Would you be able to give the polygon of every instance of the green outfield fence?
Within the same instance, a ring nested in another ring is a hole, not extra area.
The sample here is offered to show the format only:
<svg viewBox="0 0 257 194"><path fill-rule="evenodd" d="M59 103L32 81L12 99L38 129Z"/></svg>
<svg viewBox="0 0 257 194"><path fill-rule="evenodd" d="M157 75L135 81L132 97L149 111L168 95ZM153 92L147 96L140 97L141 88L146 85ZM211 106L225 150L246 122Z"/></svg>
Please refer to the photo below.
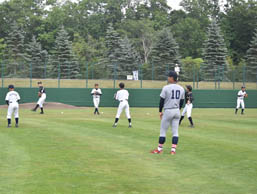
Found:
<svg viewBox="0 0 257 194"><path fill-rule="evenodd" d="M161 66L156 64L142 64L131 66L123 67L123 70L118 64L110 65L105 65L98 62L93 63L85 62L79 62L79 71L74 76L72 73L72 69L62 69L63 64L55 67L58 68L54 70L51 64L46 61L39 64L33 64L25 62L17 62L14 64L7 61L1 61L1 75L0 86L3 88L7 87L9 84L13 84L17 87L26 87L31 88L36 87L38 81L43 81L45 86L48 88L89 88L93 87L95 83L99 83L101 88L117 88L119 82L125 82L127 88L162 88L167 82L167 72L174 69L174 65L170 64ZM257 72L251 67L249 67L245 64L231 68L227 68L226 71L222 68L218 70L213 71L212 76L204 69L204 65L186 64L181 64L179 80L180 84L184 86L189 84L193 86L194 89L211 89L238 90L243 84L248 89L257 90ZM127 80L127 75L132 75L133 70L138 72L138 80ZM70 67L67 63L65 67Z"/></svg>
<svg viewBox="0 0 257 194"><path fill-rule="evenodd" d="M236 105L237 94L238 90L195 90L193 92L195 100L193 104L195 108L234 108ZM78 106L92 107L93 105L91 93L91 89L81 88L46 88L47 94L47 98L46 102L57 102L71 105ZM131 107L158 107L160 97L159 97L161 90L159 89L128 89L130 94L129 102ZM36 102L38 98L37 96L38 88L17 88L16 90L20 93L21 99L21 103L25 103ZM117 91L117 89L102 89L103 94L101 98L100 107L116 107L119 103L113 99L114 95ZM249 108L257 108L257 90L248 90L249 97L245 99L246 107ZM0 104L5 104L5 95L8 91L7 88L0 88Z"/></svg>

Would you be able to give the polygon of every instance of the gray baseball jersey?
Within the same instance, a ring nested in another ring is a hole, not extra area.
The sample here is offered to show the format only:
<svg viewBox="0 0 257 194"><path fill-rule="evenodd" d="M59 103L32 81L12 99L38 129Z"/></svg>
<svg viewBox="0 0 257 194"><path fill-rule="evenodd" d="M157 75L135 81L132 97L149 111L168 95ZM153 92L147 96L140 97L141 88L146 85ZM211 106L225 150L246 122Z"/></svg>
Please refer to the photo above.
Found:
<svg viewBox="0 0 257 194"><path fill-rule="evenodd" d="M185 90L180 85L176 84L170 84L168 85L163 87L162 91L160 95L161 98L165 99L164 104L164 109L179 109L180 104L180 100L185 98Z"/></svg>

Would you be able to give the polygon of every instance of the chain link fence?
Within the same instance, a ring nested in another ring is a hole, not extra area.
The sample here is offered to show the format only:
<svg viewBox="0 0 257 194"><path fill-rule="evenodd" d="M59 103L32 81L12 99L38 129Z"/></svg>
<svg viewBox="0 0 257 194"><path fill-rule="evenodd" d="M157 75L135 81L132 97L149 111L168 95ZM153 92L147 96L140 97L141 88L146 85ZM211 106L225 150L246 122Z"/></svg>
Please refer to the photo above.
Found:
<svg viewBox="0 0 257 194"><path fill-rule="evenodd" d="M175 70L175 65L138 64L133 70L126 68L122 68L117 64L107 65L97 62L92 63L86 62L79 62L80 71L76 78L70 78L69 75L72 69L65 70L66 74L61 69L62 64L58 64L56 74L52 74L52 66L45 61L40 64L35 64L3 62L1 64L1 76L0 85L2 88L6 87L10 84L13 84L17 87L37 87L37 82L42 80L46 88L92 88L96 82L103 88L117 88L119 82L124 82L127 88L161 88L167 84L167 73L171 70ZM257 72L253 72L253 69L245 65L239 66L225 70L221 69L213 71L213 76L206 76L206 72L202 69L203 64L199 65L181 65L179 75L179 83L183 86L191 84L194 89L238 89L243 85L245 85L247 89L257 89ZM65 65L69 68L69 63Z"/></svg>

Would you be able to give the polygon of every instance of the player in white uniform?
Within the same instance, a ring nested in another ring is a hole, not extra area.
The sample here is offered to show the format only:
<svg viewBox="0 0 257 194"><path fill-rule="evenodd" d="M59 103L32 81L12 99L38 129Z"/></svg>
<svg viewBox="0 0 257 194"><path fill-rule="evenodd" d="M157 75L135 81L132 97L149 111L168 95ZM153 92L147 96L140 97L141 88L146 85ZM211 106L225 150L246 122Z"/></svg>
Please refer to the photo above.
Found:
<svg viewBox="0 0 257 194"><path fill-rule="evenodd" d="M163 87L162 91L160 95L160 102L159 109L161 121L161 126L160 130L159 143L158 148L152 151L151 152L151 153L156 154L160 154L163 150L163 146L166 140L166 135L167 131L171 125L172 133L173 137L172 138L172 142L171 153L173 156L176 152L178 141L179 136L178 132L180 116L180 110L183 104L185 95L185 90L181 86L177 84L177 73L173 71L171 71L170 73L169 71L168 79L169 85ZM164 114L162 111L164 107Z"/></svg>
<svg viewBox="0 0 257 194"><path fill-rule="evenodd" d="M18 101L19 103L20 98L19 94L15 91L14 92L14 87L13 85L9 85L9 91L6 96L5 100L8 106L7 118L8 124L7 128L11 127L11 121L12 115L13 113L15 118L16 124L15 126L18 127L19 119L19 106Z"/></svg>
<svg viewBox="0 0 257 194"><path fill-rule="evenodd" d="M100 89L98 84L95 84L95 88L93 90L92 88L91 94L93 97L93 101L95 109L94 114L98 114L98 115L100 114L98 109L99 107L100 102L100 98L102 94L101 89Z"/></svg>
<svg viewBox="0 0 257 194"><path fill-rule="evenodd" d="M117 127L117 124L119 120L121 114L124 109L125 109L126 116L128 120L129 124L129 128L133 127L132 126L130 113L130 109L128 101L129 97L129 95L128 91L124 89L125 87L124 83L120 83L119 85L120 89L116 94L115 96L115 100L118 100L120 102L119 105L116 116L114 125L113 126L113 127Z"/></svg>
<svg viewBox="0 0 257 194"><path fill-rule="evenodd" d="M174 69L178 76L179 76L180 70L180 66L179 68L178 64L176 64Z"/></svg>
<svg viewBox="0 0 257 194"><path fill-rule="evenodd" d="M37 104L33 110L32 108L32 111L36 111L39 106L41 110L40 114L44 114L43 106L45 102L46 98L46 94L45 89L42 84L42 82L38 82L39 89L38 96L39 98Z"/></svg>
<svg viewBox="0 0 257 194"><path fill-rule="evenodd" d="M179 124L180 125L182 121L183 120L186 113L187 113L188 120L190 121L190 126L188 127L194 128L194 126L193 121L191 116L192 112L193 105L192 103L193 101L192 86L188 85L186 87L185 102L186 103L184 108L180 119Z"/></svg>
<svg viewBox="0 0 257 194"><path fill-rule="evenodd" d="M241 113L243 116L245 107L244 99L245 97L249 97L248 96L245 90L245 86L242 86L240 91L238 92L237 97L237 106L235 112L236 115L238 111L238 110L240 107L241 104Z"/></svg>

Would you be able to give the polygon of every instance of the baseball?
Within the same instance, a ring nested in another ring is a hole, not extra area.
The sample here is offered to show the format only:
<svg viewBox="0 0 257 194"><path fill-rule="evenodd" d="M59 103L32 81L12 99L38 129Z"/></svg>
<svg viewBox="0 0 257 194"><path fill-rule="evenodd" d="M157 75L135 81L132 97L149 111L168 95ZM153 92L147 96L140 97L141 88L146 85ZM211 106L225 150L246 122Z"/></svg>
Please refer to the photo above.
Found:
<svg viewBox="0 0 257 194"><path fill-rule="evenodd" d="M64 112L61 112L61 114L64 114Z"/></svg>

